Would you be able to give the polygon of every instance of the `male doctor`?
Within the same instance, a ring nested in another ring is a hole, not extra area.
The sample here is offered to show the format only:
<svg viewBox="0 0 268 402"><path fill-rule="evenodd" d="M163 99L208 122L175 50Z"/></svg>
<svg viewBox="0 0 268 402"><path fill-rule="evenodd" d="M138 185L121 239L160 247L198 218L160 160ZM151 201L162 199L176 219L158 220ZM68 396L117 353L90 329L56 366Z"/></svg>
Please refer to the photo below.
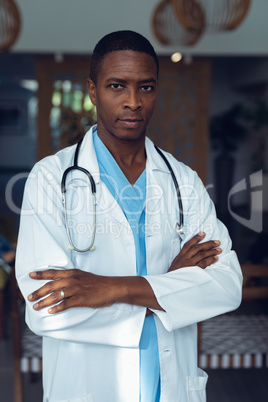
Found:
<svg viewBox="0 0 268 402"><path fill-rule="evenodd" d="M25 190L17 251L16 272L18 282L26 301L26 320L31 330L43 337L43 371L44 401L49 402L165 402L205 402L207 375L197 365L197 322L201 321L237 308L241 300L241 270L226 229L216 218L214 207L196 173L164 151L179 184L184 214L184 237L177 236L176 225L179 218L178 199L172 178L166 163L145 134L156 103L158 79L158 60L153 48L146 38L132 31L118 31L105 36L95 47L91 62L90 77L87 81L90 99L97 109L97 123L84 137L78 156L78 166L90 172L95 182L96 190L96 213L93 212L91 187L87 175L77 169L69 172L66 178L66 198L67 222L71 237L71 246L67 236L64 208L62 203L61 182L65 170L73 165L76 146L71 146L37 163L29 176ZM92 249L81 253L75 249L87 249L92 240L95 214L96 221L96 237Z"/></svg>

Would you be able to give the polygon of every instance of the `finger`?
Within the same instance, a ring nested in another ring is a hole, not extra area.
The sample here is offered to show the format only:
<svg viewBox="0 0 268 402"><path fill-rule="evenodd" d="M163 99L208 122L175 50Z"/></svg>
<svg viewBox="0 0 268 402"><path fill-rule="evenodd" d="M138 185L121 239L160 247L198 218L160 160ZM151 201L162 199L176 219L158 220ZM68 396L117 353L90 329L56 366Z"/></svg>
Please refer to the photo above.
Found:
<svg viewBox="0 0 268 402"><path fill-rule="evenodd" d="M196 256L192 258L192 262L193 261L195 265L199 265L202 261L207 259L208 258L213 257L219 255L222 251L222 249L221 248L217 248L215 249L210 249L205 251L203 250L199 252Z"/></svg>
<svg viewBox="0 0 268 402"><path fill-rule="evenodd" d="M39 299L49 295L54 292L59 291L68 287L69 283L69 281L67 277L66 279L62 279L52 280L48 282L40 288L33 292L28 296L28 300L31 301L35 301Z"/></svg>
<svg viewBox="0 0 268 402"><path fill-rule="evenodd" d="M198 254L202 252L204 252L208 250L217 248L220 244L220 241L216 240L211 240L209 241L197 244L192 247L193 249L194 256L194 254Z"/></svg>
<svg viewBox="0 0 268 402"><path fill-rule="evenodd" d="M210 241L200 243L201 240L197 243L196 241L197 239L196 235L194 238L190 240L187 244L187 249L184 253L185 256L187 253L187 258L192 258L201 252L204 251L215 248L220 245L220 241L218 240L208 240ZM201 235L200 238L201 239Z"/></svg>
<svg viewBox="0 0 268 402"><path fill-rule="evenodd" d="M186 254L187 252L205 238L205 234L204 232L200 232L200 233L196 235L187 242L184 245L180 253L182 255Z"/></svg>
<svg viewBox="0 0 268 402"><path fill-rule="evenodd" d="M49 314L55 314L66 310L70 308L76 307L80 307L80 304L76 297L75 296L70 298L65 298L62 302L48 309Z"/></svg>
<svg viewBox="0 0 268 402"><path fill-rule="evenodd" d="M65 288L64 290L64 299L63 299L62 295L61 290L54 292L47 297L34 304L33 307L36 310L40 310L46 307L47 307L51 306L66 299L67 297L66 292L67 294L67 290Z"/></svg>
<svg viewBox="0 0 268 402"><path fill-rule="evenodd" d="M74 274L75 269L70 269L66 270L62 269L47 269L49 270L39 271L34 271L29 274L29 275L32 279L39 280L52 280L68 277Z"/></svg>
<svg viewBox="0 0 268 402"><path fill-rule="evenodd" d="M210 241L203 242L196 245L194 247L201 249L207 250L207 249L211 248L215 248L215 247L220 245L222 243L218 240L208 240Z"/></svg>
<svg viewBox="0 0 268 402"><path fill-rule="evenodd" d="M205 259L204 259L197 264L200 268L204 269L213 264L217 262L219 258L218 256L211 256L209 257Z"/></svg>
<svg viewBox="0 0 268 402"><path fill-rule="evenodd" d="M74 307L70 305L67 299L64 299L62 302L48 309L49 314L55 314L68 309L69 308Z"/></svg>

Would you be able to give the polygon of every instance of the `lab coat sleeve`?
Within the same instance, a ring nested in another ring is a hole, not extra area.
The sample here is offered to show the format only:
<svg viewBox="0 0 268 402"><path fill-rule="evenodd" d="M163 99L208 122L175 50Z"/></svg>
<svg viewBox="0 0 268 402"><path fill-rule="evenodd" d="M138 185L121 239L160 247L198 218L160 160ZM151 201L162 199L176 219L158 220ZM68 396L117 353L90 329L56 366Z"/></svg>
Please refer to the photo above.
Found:
<svg viewBox="0 0 268 402"><path fill-rule="evenodd" d="M112 306L98 309L86 308L72 308L54 315L49 314L46 308L36 312L33 308L33 304L26 299L28 295L45 284L45 281L37 281L30 278L29 273L34 270L78 268L73 266L71 259L71 253L68 249L68 244L61 201L61 194L59 186L59 178L62 173L54 158L51 162L51 168L47 170L48 162L45 167L41 164L37 164L30 174L26 184L22 208L16 260L16 275L19 286L26 301L26 321L30 329L38 335L68 341L94 343L112 345L124 347L138 347L139 341L147 308L118 303Z"/></svg>
<svg viewBox="0 0 268 402"><path fill-rule="evenodd" d="M207 234L203 241L214 240L220 240L222 251L218 261L205 269L196 266L186 267L161 275L151 275L145 277L150 284L153 290L158 302L165 311L153 310L160 319L165 328L169 331L208 319L214 316L236 309L241 304L242 284L242 278L241 269L236 254L231 248L231 241L226 227L217 219L214 206L201 181L194 172L187 168L190 180L185 187L186 191L182 188L183 196L184 216L186 233L186 237L182 245L195 235L202 231Z"/></svg>

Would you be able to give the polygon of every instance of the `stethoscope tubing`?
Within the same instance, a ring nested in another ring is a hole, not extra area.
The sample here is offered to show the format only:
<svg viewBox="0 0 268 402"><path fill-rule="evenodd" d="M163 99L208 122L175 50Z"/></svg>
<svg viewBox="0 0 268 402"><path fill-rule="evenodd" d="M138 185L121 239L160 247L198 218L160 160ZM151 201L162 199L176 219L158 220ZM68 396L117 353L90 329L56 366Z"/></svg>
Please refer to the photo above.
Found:
<svg viewBox="0 0 268 402"><path fill-rule="evenodd" d="M179 187L176 177L172 168L169 162L166 157L160 149L155 145L155 148L156 150L163 159L167 166L172 177L176 192L178 201L180 218L179 219L178 227L181 229L183 228L184 223L183 208L180 190Z"/></svg>
<svg viewBox="0 0 268 402"><path fill-rule="evenodd" d="M96 185L94 180L92 176L88 170L78 165L78 158L80 149L83 139L81 139L78 143L76 147L74 158L74 164L65 170L63 174L61 184L62 202L64 210L64 216L67 234L68 239L69 243L68 249L73 250L77 252L84 252L91 251L95 249L94 245L96 233ZM80 249L75 246L72 240L69 227L67 214L66 199L66 180L67 176L70 172L76 170L83 172L88 178L90 182L93 200L93 224L92 239L90 245L85 249ZM175 188L177 196L179 209L179 223L176 224L176 231L182 241L184 238L184 231L183 224L184 226L183 208L180 190L177 179L171 166L169 162L161 150L155 145L155 148L166 164L168 168L172 178Z"/></svg>
<svg viewBox="0 0 268 402"><path fill-rule="evenodd" d="M78 166L78 157L83 138L78 143L76 147L73 166L69 167L64 171L61 183L62 203L63 203L65 224L69 243L68 249L73 250L77 252L82 252L93 251L95 248L94 244L95 240L96 230L96 185L94 180L92 176L88 170L82 167ZM88 178L90 182L93 200L93 224L92 239L90 245L85 249L80 249L75 246L72 240L69 227L67 214L66 199L66 180L67 176L70 172L76 170L83 172Z"/></svg>
<svg viewBox="0 0 268 402"><path fill-rule="evenodd" d="M64 206L64 212L65 224L67 233L68 241L69 239L69 244L68 249L73 250L77 252L82 252L93 251L95 248L94 244L95 240L96 228L96 194L92 192L93 200L93 224L92 239L90 245L85 249L80 249L75 246L72 240L69 228L67 215L66 200L65 193L63 193L62 196L62 202Z"/></svg>

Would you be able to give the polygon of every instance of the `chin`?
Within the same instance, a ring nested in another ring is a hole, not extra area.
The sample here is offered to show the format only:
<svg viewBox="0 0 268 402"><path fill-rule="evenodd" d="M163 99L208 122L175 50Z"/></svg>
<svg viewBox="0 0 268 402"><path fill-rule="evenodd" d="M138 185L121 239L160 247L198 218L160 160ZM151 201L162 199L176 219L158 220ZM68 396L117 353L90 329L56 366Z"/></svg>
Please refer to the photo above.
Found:
<svg viewBox="0 0 268 402"><path fill-rule="evenodd" d="M126 131L123 133L115 136L119 139L126 140L136 140L140 138L145 136L145 130L144 130L141 132L136 132L133 130L128 130L126 133Z"/></svg>
<svg viewBox="0 0 268 402"><path fill-rule="evenodd" d="M120 128L120 130L118 130L118 129L114 131L114 135L118 138L125 139L131 139L135 140L145 135L146 131L146 127L140 127L136 128Z"/></svg>

